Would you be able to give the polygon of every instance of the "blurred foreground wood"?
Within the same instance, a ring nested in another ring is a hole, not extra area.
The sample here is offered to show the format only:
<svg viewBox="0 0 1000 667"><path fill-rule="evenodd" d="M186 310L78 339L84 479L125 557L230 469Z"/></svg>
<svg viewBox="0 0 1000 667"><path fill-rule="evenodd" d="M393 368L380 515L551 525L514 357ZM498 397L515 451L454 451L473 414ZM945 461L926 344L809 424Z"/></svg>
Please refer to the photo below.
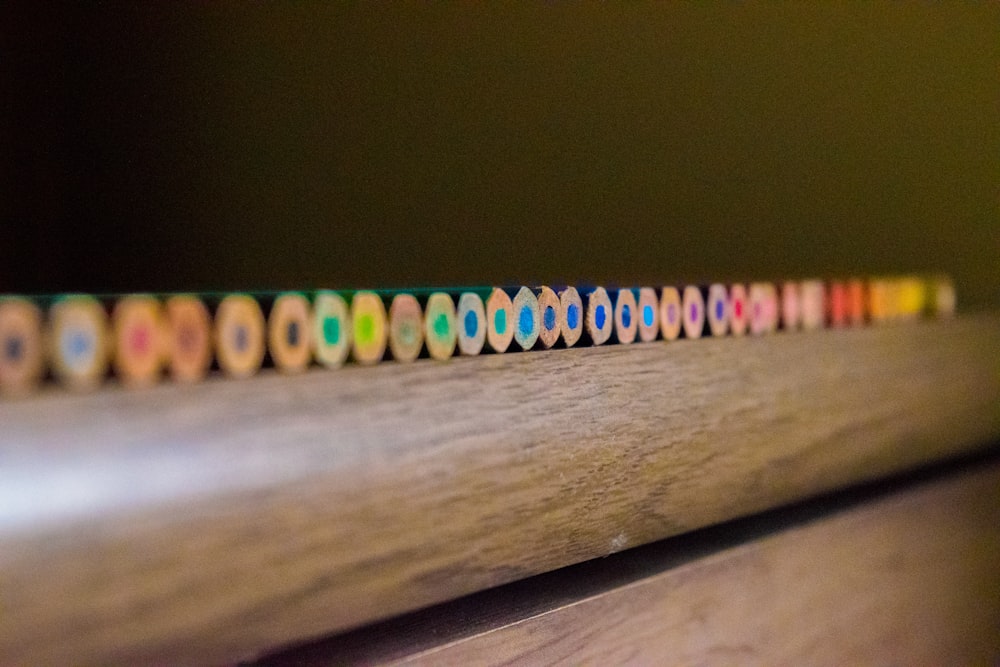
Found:
<svg viewBox="0 0 1000 667"><path fill-rule="evenodd" d="M109 390L78 396L55 392L0 404L0 596L3 606L0 663L215 662L251 657L286 643L347 629L442 601L978 448L1000 433L1000 318L986 315L949 321L853 330L578 349L320 371L290 378L271 373L248 381L213 381L190 387L164 385L140 392Z"/></svg>
<svg viewBox="0 0 1000 667"><path fill-rule="evenodd" d="M847 664L996 664L1000 655L1000 464L996 459L986 466L923 484L719 551L557 607L478 630L474 634L388 662L407 665L638 664L842 665ZM379 663L380 644L400 641L371 635L366 647L331 644L282 656L275 664L318 665ZM674 541L682 549L687 541L678 537L634 567L653 568ZM624 556L603 562L606 567L621 567ZM424 641L429 632L419 636L409 627L409 641ZM489 619L489 596L477 600ZM579 573L595 576L597 567Z"/></svg>

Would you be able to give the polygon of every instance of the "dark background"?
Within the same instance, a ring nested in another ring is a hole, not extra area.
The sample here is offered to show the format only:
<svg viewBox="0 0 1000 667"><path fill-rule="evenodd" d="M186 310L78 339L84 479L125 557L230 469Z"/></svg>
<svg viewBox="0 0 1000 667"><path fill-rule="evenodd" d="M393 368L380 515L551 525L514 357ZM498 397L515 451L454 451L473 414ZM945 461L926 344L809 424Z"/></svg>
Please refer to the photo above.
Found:
<svg viewBox="0 0 1000 667"><path fill-rule="evenodd" d="M312 3L265 5L40 6L26 3L3 9L0 73L0 292L171 290L558 282L658 283L675 280L817 276L942 269L954 274L964 304L1000 304L1000 11L996 6L902 4L569 4L516 6Z"/></svg>

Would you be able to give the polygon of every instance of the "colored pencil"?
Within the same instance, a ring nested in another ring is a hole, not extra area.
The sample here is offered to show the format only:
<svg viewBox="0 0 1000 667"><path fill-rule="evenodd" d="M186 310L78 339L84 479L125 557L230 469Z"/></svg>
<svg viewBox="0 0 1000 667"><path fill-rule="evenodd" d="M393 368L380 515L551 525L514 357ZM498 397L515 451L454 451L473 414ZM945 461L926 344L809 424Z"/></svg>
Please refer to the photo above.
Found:
<svg viewBox="0 0 1000 667"><path fill-rule="evenodd" d="M472 356L480 354L485 344L487 331L486 314L482 298L474 292L462 292L459 297L456 315L456 320L458 336L458 347L461 354Z"/></svg>
<svg viewBox="0 0 1000 667"><path fill-rule="evenodd" d="M491 349L498 354L506 352L514 336L514 328L513 305L511 299L504 290L494 287L486 303L487 341Z"/></svg>
<svg viewBox="0 0 1000 667"><path fill-rule="evenodd" d="M730 309L727 290L725 286L719 283L710 284L707 290L706 308L709 330L714 338L726 335L729 329Z"/></svg>
<svg viewBox="0 0 1000 667"><path fill-rule="evenodd" d="M686 285L682 293L682 315L684 335L689 339L697 339L703 335L705 326L705 304L701 289L693 285Z"/></svg>
<svg viewBox="0 0 1000 667"><path fill-rule="evenodd" d="M830 327L835 328L842 328L846 326L848 322L848 298L846 285L840 281L834 280L827 284L826 300L827 318Z"/></svg>
<svg viewBox="0 0 1000 667"><path fill-rule="evenodd" d="M780 296L777 287L773 282L765 282L764 285L766 321L767 325L766 333L774 333L779 330L780 322L780 307L781 309Z"/></svg>
<svg viewBox="0 0 1000 667"><path fill-rule="evenodd" d="M748 294L747 298L748 330L751 335L757 336L762 335L765 331L765 297L761 282L750 282L747 287Z"/></svg>
<svg viewBox="0 0 1000 667"><path fill-rule="evenodd" d="M418 358L423 348L424 340L424 324L423 311L418 300L414 295L407 293L399 293L392 297L388 313L388 345L393 359L405 363L414 361Z"/></svg>
<svg viewBox="0 0 1000 667"><path fill-rule="evenodd" d="M641 342L650 342L656 340L660 329L658 301L655 289L648 287L641 287L638 292L638 336Z"/></svg>
<svg viewBox="0 0 1000 667"><path fill-rule="evenodd" d="M540 317L540 323L538 335L538 342L543 349L551 349L559 339L562 328L562 308L559 297L554 290L547 286L541 286L536 293Z"/></svg>
<svg viewBox="0 0 1000 667"><path fill-rule="evenodd" d="M512 300L512 309L516 324L514 328L514 339L522 350L530 350L535 344L539 337L540 321L540 312L538 300L534 292L529 288L522 286L518 290Z"/></svg>
<svg viewBox="0 0 1000 667"><path fill-rule="evenodd" d="M795 331L799 329L801 324L801 302L798 283L794 281L784 281L780 287L780 325L783 330L788 331Z"/></svg>
<svg viewBox="0 0 1000 667"><path fill-rule="evenodd" d="M615 295L614 320L614 328L618 343L623 344L631 344L636 338L638 331L638 306L635 294L631 289L619 289Z"/></svg>
<svg viewBox="0 0 1000 667"><path fill-rule="evenodd" d="M613 306L605 288L599 286L592 289L587 293L586 302L585 329L593 345L598 346L608 342L612 334L613 326Z"/></svg>
<svg viewBox="0 0 1000 667"><path fill-rule="evenodd" d="M159 300L150 295L130 295L118 300L115 304L112 313L112 369L123 384L133 387L150 386L158 381L165 363L168 349L163 311Z"/></svg>
<svg viewBox="0 0 1000 667"><path fill-rule="evenodd" d="M339 293L329 290L320 290L314 293L311 326L312 334L310 338L313 346L313 354L318 363L328 368L337 368L345 362L352 348L353 325L350 310L346 301Z"/></svg>
<svg viewBox="0 0 1000 667"><path fill-rule="evenodd" d="M365 365L375 364L382 360L385 353L388 338L387 327L387 316L384 304L380 296L372 291L358 291L352 296L351 309L353 328L352 340L353 344L353 358L359 363Z"/></svg>
<svg viewBox="0 0 1000 667"><path fill-rule="evenodd" d="M747 311L748 313L748 328L751 335L758 336L764 334L766 329L765 314L765 295L761 282L751 282L748 286Z"/></svg>
<svg viewBox="0 0 1000 667"><path fill-rule="evenodd" d="M772 333L778 329L779 309L777 290L773 283L763 282L750 283L749 290L749 302L750 332L754 335L760 335Z"/></svg>
<svg viewBox="0 0 1000 667"><path fill-rule="evenodd" d="M203 379L211 366L213 357L212 344L212 323L208 310L202 300L192 295L173 295L166 299L164 306L164 314L166 337L166 355L168 368L172 379L179 382L194 382Z"/></svg>
<svg viewBox="0 0 1000 667"><path fill-rule="evenodd" d="M49 358L53 374L64 386L75 390L92 389L102 382L107 373L109 362L109 348L108 317L102 305L94 297L82 295L68 295L55 300L49 310L48 321Z"/></svg>
<svg viewBox="0 0 1000 667"><path fill-rule="evenodd" d="M859 326L864 324L865 320L865 288L863 280L853 279L847 283L847 306L848 320L852 326Z"/></svg>
<svg viewBox="0 0 1000 667"><path fill-rule="evenodd" d="M929 281L930 296L928 300L929 312L933 315L940 318L949 318L954 316L957 302L955 286L950 278L946 276L934 276Z"/></svg>
<svg viewBox="0 0 1000 667"><path fill-rule="evenodd" d="M731 285L729 290L730 310L730 333L734 336L739 337L745 335L748 329L749 321L749 314L748 297L746 285L742 283L736 283Z"/></svg>
<svg viewBox="0 0 1000 667"><path fill-rule="evenodd" d="M866 293L868 298L867 305L867 310L870 322L877 324L883 323L890 319L890 303L889 288L885 280L873 278L868 281Z"/></svg>
<svg viewBox="0 0 1000 667"><path fill-rule="evenodd" d="M800 283L801 324L804 331L813 331L823 327L825 315L825 289L821 280L807 280Z"/></svg>
<svg viewBox="0 0 1000 667"><path fill-rule="evenodd" d="M311 306L305 295L298 292L287 292L278 295L270 304L267 320L267 334L268 348L272 362L279 371L286 373L299 373L305 371L311 363L313 346L311 342Z"/></svg>
<svg viewBox="0 0 1000 667"><path fill-rule="evenodd" d="M424 335L426 346L431 357L438 360L446 360L453 356L457 341L456 320L456 312L454 303L451 296L443 292L435 292L428 297L425 310L424 325Z"/></svg>
<svg viewBox="0 0 1000 667"><path fill-rule="evenodd" d="M570 286L560 291L559 296L561 312L560 319L562 338L567 347L573 347L580 339L584 330L584 313L583 302L577 289Z"/></svg>
<svg viewBox="0 0 1000 667"><path fill-rule="evenodd" d="M226 375L236 378L245 378L253 375L261 368L265 355L265 337L266 325L263 313L255 298L246 294L232 294L223 298L216 309L214 321L214 335L216 350L216 356L219 366Z"/></svg>
<svg viewBox="0 0 1000 667"><path fill-rule="evenodd" d="M41 309L29 300L16 297L0 298L0 394L14 396L28 394L36 388L45 373L45 354L43 342L42 315Z"/></svg>
<svg viewBox="0 0 1000 667"><path fill-rule="evenodd" d="M926 312L928 305L928 282L916 276L903 276L895 279L897 302L897 313L899 319L914 320Z"/></svg>
<svg viewBox="0 0 1000 667"><path fill-rule="evenodd" d="M662 288L659 309L660 325L663 338L667 341L676 340L680 335L683 326L682 317L682 306L680 293L676 287L669 286Z"/></svg>

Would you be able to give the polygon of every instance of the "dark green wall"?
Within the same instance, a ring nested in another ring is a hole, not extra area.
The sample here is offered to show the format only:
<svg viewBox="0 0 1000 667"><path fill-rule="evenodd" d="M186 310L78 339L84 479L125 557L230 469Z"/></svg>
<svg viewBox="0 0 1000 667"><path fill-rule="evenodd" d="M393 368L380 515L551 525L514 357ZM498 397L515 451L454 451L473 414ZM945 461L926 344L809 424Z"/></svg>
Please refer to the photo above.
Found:
<svg viewBox="0 0 1000 667"><path fill-rule="evenodd" d="M159 3L150 8L38 9L33 5L4 10L3 193L0 197L0 291L176 289L590 281L626 283L729 277L773 277L945 269L956 277L964 303L1000 304L1000 11L994 6L904 4L528 4L515 6L288 3L242 10Z"/></svg>

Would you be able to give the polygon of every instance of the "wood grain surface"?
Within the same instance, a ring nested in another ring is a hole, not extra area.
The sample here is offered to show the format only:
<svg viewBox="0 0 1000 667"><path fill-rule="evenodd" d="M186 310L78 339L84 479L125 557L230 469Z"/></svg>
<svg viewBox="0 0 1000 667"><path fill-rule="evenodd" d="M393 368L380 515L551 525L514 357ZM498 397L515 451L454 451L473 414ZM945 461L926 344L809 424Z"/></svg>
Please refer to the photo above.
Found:
<svg viewBox="0 0 1000 667"><path fill-rule="evenodd" d="M254 379L76 395L56 392L0 404L0 589L4 620L0 635L0 663L215 662L251 657L266 649L361 624L979 447L1000 432L1000 318L985 315L951 321L865 329L565 350L313 372L293 378L267 373Z"/></svg>
<svg viewBox="0 0 1000 667"><path fill-rule="evenodd" d="M643 664L836 665L887 665L998 664L1000 649L1000 462L928 483L752 541L738 545L572 603L391 662L403 665ZM295 656L295 665L353 664L330 652L324 659L315 654Z"/></svg>

